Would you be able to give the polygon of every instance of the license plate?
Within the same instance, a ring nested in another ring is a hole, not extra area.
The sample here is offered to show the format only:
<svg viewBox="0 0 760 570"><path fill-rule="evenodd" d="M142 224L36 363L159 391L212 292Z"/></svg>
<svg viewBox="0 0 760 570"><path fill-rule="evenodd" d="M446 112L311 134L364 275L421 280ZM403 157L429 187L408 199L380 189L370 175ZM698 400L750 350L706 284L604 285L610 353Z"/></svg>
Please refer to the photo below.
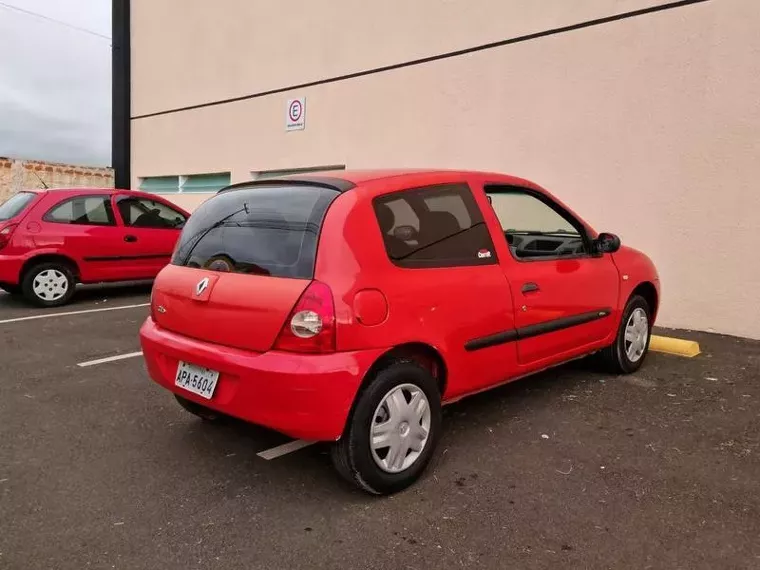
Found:
<svg viewBox="0 0 760 570"><path fill-rule="evenodd" d="M175 379L175 385L207 399L211 399L213 395L219 376L219 372L195 365L180 361L178 367Z"/></svg>

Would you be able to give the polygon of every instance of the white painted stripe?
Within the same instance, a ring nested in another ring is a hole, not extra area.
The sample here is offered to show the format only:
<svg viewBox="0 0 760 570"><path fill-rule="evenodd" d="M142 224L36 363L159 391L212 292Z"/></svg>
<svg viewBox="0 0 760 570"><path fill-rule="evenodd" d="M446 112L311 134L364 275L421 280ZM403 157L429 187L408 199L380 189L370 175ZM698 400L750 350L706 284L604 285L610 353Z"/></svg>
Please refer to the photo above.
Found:
<svg viewBox="0 0 760 570"><path fill-rule="evenodd" d="M76 364L81 367L87 367L105 363L117 361L135 357L143 355L141 350L137 352L127 353L84 362Z"/></svg>
<svg viewBox="0 0 760 570"><path fill-rule="evenodd" d="M285 444L257 453L258 456L266 460L271 460L279 457L302 449L315 443L314 441L300 440L295 440Z"/></svg>
<svg viewBox="0 0 760 570"><path fill-rule="evenodd" d="M149 306L151 303L141 303L143 304L138 304L114 307L103 308L55 313L47 313L38 315L0 320L0 324L4 324L25 321L49 318L86 314L135 308Z"/></svg>

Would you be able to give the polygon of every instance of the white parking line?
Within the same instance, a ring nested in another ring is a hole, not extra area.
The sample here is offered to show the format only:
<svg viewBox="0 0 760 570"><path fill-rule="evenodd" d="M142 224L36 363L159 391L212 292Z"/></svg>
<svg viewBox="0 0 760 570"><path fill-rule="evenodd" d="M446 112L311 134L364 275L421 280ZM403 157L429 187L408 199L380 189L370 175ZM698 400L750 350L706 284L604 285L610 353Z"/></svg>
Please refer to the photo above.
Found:
<svg viewBox="0 0 760 570"><path fill-rule="evenodd" d="M151 303L143 303L131 305L84 310L54 313L47 313L38 315L0 320L0 324L4 324L25 321L58 317L94 313L127 309L149 306Z"/></svg>
<svg viewBox="0 0 760 570"><path fill-rule="evenodd" d="M266 460L271 460L314 444L316 442L304 440L295 440L285 444L257 453L258 456Z"/></svg>
<svg viewBox="0 0 760 570"><path fill-rule="evenodd" d="M87 367L105 363L117 361L135 357L143 355L141 350L137 352L127 353L84 362L76 364L81 367Z"/></svg>

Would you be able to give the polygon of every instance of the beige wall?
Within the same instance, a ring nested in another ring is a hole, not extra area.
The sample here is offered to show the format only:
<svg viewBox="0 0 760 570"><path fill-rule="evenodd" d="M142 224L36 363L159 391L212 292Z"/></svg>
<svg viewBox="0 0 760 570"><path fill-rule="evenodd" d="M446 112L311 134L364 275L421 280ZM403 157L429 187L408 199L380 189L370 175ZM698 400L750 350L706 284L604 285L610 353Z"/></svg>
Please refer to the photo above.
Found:
<svg viewBox="0 0 760 570"><path fill-rule="evenodd" d="M661 325L708 330L760 338L760 263L753 261L760 246L760 194L756 189L760 171L760 41L757 0L716 0L411 67L214 107L133 120L133 176L231 171L233 181L246 180L251 170L343 163L350 168L422 166L497 170L531 178L556 193L598 229L619 232L624 242L648 252L660 268L663 290ZM292 84L555 27L649 5L656 2L545 0L541 2L511 0L388 2L381 7L341 1L328 12L322 3L297 2L288 19L269 3L226 0L215 3L215 12L200 11L201 1L133 0L134 90L133 116ZM306 95L306 130L286 133L283 118L286 99ZM155 26L170 14L178 19L167 33L156 35ZM190 30L195 46L176 36Z"/></svg>

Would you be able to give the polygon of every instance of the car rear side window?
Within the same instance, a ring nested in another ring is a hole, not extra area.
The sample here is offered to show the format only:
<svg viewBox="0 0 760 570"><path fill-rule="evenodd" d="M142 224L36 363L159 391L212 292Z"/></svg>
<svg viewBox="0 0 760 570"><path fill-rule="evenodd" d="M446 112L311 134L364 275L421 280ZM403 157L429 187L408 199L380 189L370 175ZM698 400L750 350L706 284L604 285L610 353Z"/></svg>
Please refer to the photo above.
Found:
<svg viewBox="0 0 760 570"><path fill-rule="evenodd" d="M52 208L44 215L43 220L48 222L81 225L102 225L106 226L115 225L110 196L81 196L65 200Z"/></svg>
<svg viewBox="0 0 760 570"><path fill-rule="evenodd" d="M172 261L176 265L202 268L219 271L309 279L313 277L318 237L327 208L340 193L332 189L309 185L274 185L268 186L255 185L222 192L201 205L187 221Z"/></svg>
<svg viewBox="0 0 760 570"><path fill-rule="evenodd" d="M0 205L0 221L10 220L20 214L35 198L36 194L31 192L18 192L9 198Z"/></svg>
<svg viewBox="0 0 760 570"><path fill-rule="evenodd" d="M415 268L444 267L493 264L497 262L492 240L479 209L467 184L459 183L425 187L393 193L376 198L373 202L375 212L389 258L395 264L402 267Z"/></svg>

